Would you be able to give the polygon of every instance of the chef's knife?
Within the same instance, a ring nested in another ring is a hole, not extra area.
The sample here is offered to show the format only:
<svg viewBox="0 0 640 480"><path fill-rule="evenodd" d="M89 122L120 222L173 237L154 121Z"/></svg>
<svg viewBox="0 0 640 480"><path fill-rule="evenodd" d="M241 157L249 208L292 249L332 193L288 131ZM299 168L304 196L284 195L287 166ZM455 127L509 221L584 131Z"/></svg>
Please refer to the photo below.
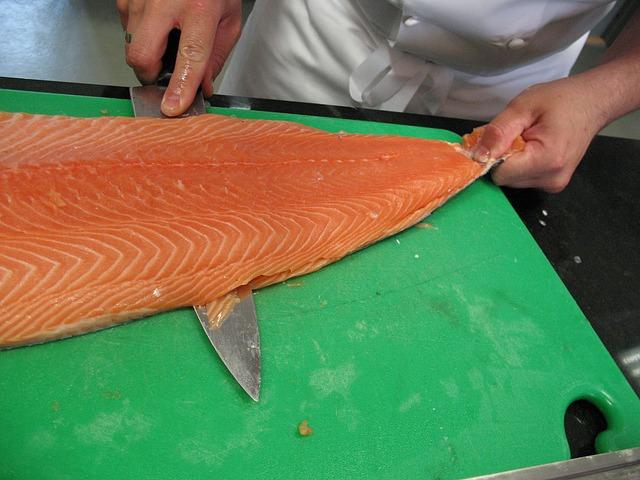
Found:
<svg viewBox="0 0 640 480"><path fill-rule="evenodd" d="M194 306L194 310L206 334L222 361L241 386L253 400L258 401L260 386L260 342L253 294L249 293L240 299L221 325L215 327L209 320L206 306ZM156 84L129 88L135 116L164 117L161 111L161 102L175 64L180 32L175 29L169 35L167 48L162 60L163 68ZM193 103L182 116L198 115L206 112L203 95L198 91Z"/></svg>
<svg viewBox="0 0 640 480"><path fill-rule="evenodd" d="M193 306L198 318L207 335L219 356L230 372L250 397L255 401L259 401L260 383L260 341L253 295L250 291L234 308L224 321L219 325L213 325L209 320L206 306Z"/></svg>

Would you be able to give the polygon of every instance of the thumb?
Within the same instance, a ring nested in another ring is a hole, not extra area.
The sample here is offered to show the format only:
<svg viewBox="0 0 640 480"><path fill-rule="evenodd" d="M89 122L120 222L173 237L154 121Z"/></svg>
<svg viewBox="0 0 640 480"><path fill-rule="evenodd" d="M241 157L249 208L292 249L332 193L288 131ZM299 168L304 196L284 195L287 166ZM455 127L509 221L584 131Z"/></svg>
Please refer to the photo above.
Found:
<svg viewBox="0 0 640 480"><path fill-rule="evenodd" d="M496 185L503 186L508 186L516 188L526 188L535 186L538 179L536 172L541 154L538 142L531 142L526 144L525 149L521 152L514 154L506 161L495 168L491 173L492 180Z"/></svg>
<svg viewBox="0 0 640 480"><path fill-rule="evenodd" d="M488 159L489 158L499 158L505 154L516 138L534 123L535 117L530 109L524 108L512 102L507 108L498 115L488 124L484 126L481 136L477 144L472 153L476 158Z"/></svg>

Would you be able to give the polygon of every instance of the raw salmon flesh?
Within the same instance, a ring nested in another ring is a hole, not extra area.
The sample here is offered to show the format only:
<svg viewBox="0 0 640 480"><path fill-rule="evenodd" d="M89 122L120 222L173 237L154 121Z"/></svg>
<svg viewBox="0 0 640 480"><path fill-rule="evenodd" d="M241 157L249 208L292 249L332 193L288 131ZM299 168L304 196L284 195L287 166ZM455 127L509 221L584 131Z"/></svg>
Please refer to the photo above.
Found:
<svg viewBox="0 0 640 480"><path fill-rule="evenodd" d="M224 301L240 287L258 288L318 269L356 250L413 225L488 170L491 164L473 161L458 145L406 137L334 134L288 122L242 120L226 116L206 115L184 119L108 118L81 119L72 117L0 113L0 347L27 345L84 333L178 307Z"/></svg>

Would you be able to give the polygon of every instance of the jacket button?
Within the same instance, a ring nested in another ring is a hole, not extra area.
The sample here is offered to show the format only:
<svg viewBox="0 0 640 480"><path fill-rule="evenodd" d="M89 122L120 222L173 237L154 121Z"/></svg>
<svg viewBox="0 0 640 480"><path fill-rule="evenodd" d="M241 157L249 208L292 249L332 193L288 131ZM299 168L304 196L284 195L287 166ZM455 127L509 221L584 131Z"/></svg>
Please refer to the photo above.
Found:
<svg viewBox="0 0 640 480"><path fill-rule="evenodd" d="M404 16L402 20L405 26L407 27L411 27L416 25L421 22L420 21L417 17L413 16Z"/></svg>
<svg viewBox="0 0 640 480"><path fill-rule="evenodd" d="M507 49L512 50L517 50L522 48L526 46L528 43L527 41L521 38L512 38L507 41L506 45Z"/></svg>

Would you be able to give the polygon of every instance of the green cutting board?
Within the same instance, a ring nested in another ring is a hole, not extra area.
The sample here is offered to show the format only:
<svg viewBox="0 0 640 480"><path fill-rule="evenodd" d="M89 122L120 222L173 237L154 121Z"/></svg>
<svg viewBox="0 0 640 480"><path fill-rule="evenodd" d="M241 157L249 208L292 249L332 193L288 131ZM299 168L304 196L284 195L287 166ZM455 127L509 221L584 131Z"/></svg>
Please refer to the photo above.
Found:
<svg viewBox="0 0 640 480"><path fill-rule="evenodd" d="M605 451L640 445L640 403L589 324L499 189L481 179L429 217L427 228L411 228L315 273L255 292L262 340L263 382L260 403L254 403L238 388L216 355L190 309L161 314L104 331L37 346L0 352L0 479L130 478L142 479L251 478L459 478L566 459L570 456L562 424L566 407L576 399L588 399L604 412L610 428L597 439L598 450ZM132 114L129 102L121 100L8 91L0 91L0 110L91 116ZM253 111L214 109L216 113L252 118L287 119L334 131L381 133L456 140L454 133L426 128ZM314 434L300 437L296 427L305 418Z"/></svg>

